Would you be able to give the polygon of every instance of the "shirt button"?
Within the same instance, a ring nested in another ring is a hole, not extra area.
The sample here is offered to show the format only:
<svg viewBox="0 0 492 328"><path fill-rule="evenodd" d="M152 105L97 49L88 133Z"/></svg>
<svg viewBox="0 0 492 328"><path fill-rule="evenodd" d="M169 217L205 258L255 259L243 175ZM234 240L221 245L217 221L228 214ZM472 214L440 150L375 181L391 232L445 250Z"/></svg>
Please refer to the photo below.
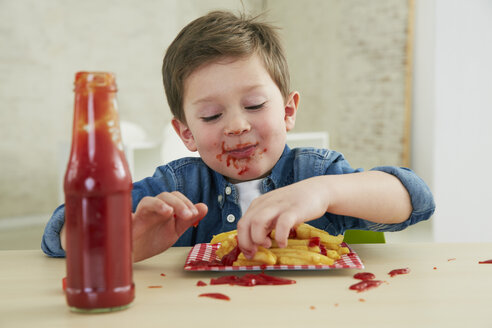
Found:
<svg viewBox="0 0 492 328"><path fill-rule="evenodd" d="M223 196L222 195L218 195L218 202L222 202Z"/></svg>
<svg viewBox="0 0 492 328"><path fill-rule="evenodd" d="M228 185L225 189L225 193L228 195L230 195L232 191L231 187L229 186Z"/></svg>
<svg viewBox="0 0 492 328"><path fill-rule="evenodd" d="M233 214L229 214L226 219L229 223L233 223L235 220L235 216Z"/></svg>

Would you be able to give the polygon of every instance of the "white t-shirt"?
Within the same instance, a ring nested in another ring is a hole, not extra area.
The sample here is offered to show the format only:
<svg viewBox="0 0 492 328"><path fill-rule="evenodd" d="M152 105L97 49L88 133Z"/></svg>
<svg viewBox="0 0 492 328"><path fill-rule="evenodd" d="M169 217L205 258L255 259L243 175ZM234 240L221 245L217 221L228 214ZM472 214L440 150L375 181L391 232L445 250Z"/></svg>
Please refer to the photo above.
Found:
<svg viewBox="0 0 492 328"><path fill-rule="evenodd" d="M243 215L244 214L254 199L261 195L260 187L262 179L256 179L258 180L253 180L239 183L235 185L237 188L241 210Z"/></svg>

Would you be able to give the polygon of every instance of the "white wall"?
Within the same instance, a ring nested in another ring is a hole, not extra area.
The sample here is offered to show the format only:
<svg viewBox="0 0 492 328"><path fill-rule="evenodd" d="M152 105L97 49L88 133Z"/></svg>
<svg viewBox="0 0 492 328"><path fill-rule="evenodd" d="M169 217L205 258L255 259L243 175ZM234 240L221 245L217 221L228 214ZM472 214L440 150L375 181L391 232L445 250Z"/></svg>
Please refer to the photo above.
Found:
<svg viewBox="0 0 492 328"><path fill-rule="evenodd" d="M59 173L58 159L62 146L70 141L73 109L73 78L78 70L101 70L115 73L119 90L118 97L120 119L136 123L143 127L151 140L160 140L164 126L171 118L162 86L161 68L163 54L180 29L193 19L211 10L219 8L237 11L245 7L246 12L259 12L263 6L263 0L185 0L156 0L152 1L122 0L58 0L42 1L36 0L0 1L0 218L49 213L58 205Z"/></svg>
<svg viewBox="0 0 492 328"><path fill-rule="evenodd" d="M492 64L492 1L484 0L465 1L455 0L421 0L416 2L416 35L415 58L413 150L413 168L428 181L435 195L437 209L432 222L435 241L463 242L468 241L492 241L492 213L489 206L492 201L492 171L488 168L492 160Z"/></svg>

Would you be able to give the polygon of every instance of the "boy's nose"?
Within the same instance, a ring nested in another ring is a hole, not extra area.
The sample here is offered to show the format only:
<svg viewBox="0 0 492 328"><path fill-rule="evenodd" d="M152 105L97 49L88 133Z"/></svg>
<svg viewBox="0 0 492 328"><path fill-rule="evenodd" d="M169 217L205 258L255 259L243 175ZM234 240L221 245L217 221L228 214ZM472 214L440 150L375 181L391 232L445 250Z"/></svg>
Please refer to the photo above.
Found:
<svg viewBox="0 0 492 328"><path fill-rule="evenodd" d="M249 123L245 118L240 115L236 115L230 119L226 125L224 132L225 135L240 135L250 130L251 128L250 124Z"/></svg>

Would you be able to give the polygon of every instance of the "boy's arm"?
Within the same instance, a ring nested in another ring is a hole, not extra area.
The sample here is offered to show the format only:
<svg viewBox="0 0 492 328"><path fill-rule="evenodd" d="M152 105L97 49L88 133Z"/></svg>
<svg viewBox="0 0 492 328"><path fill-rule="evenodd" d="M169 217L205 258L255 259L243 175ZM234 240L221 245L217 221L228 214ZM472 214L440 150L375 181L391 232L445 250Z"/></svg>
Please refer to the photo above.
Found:
<svg viewBox="0 0 492 328"><path fill-rule="evenodd" d="M60 205L54 212L52 216L46 225L42 239L41 247L44 253L52 257L65 257L65 252L62 247L60 234L64 223L64 218L65 212L64 205Z"/></svg>
<svg viewBox="0 0 492 328"><path fill-rule="evenodd" d="M336 175L328 175L313 177L267 193L253 201L249 209L238 223L238 239L240 247L246 256L254 255L258 245L269 248L271 242L267 235L272 229L276 229L275 239L280 246L285 246L290 229L300 223L316 219L328 212L335 214L359 218L374 222L386 224L400 223L408 219L412 212L412 201L406 187L401 183L401 178L381 171L369 171L357 173Z"/></svg>

